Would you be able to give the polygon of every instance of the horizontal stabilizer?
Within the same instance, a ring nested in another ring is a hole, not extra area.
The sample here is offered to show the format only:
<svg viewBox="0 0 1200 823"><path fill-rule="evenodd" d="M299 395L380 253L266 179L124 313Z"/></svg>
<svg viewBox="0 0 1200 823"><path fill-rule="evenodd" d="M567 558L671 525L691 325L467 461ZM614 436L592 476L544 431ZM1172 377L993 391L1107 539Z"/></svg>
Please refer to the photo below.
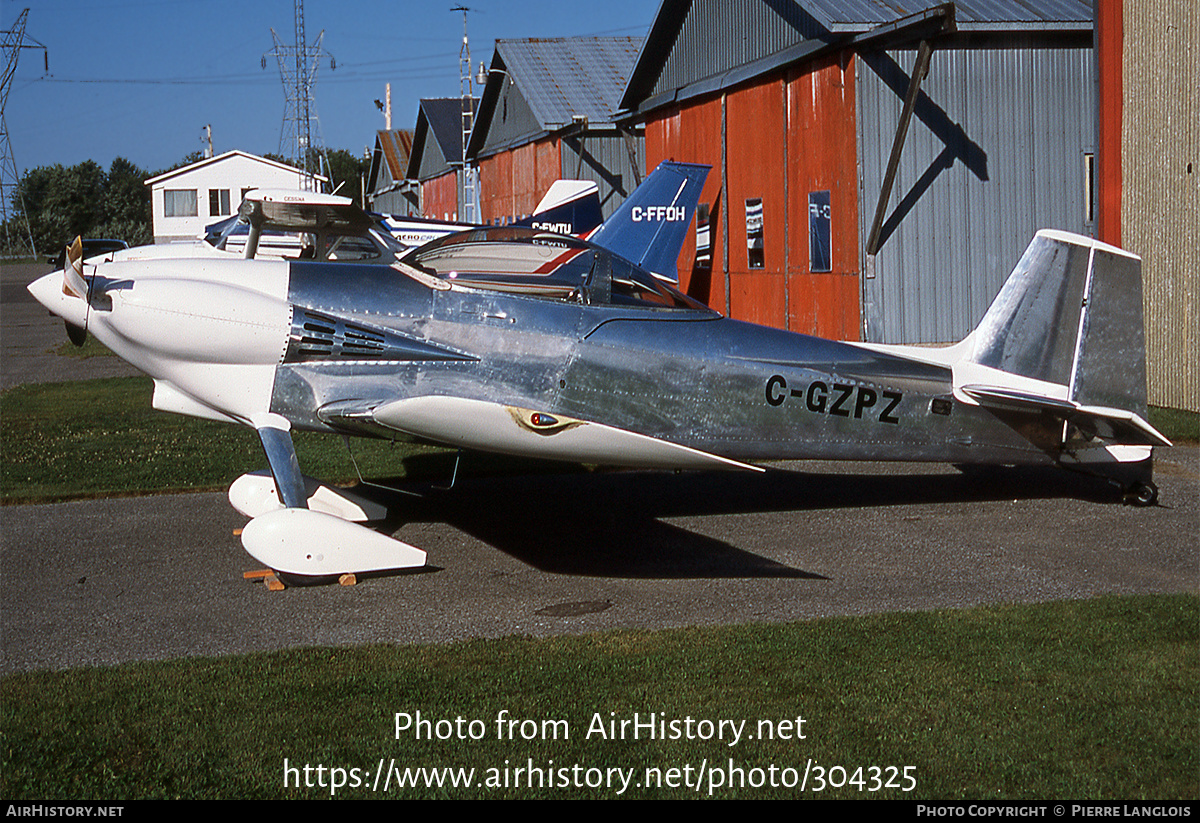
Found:
<svg viewBox="0 0 1200 823"><path fill-rule="evenodd" d="M1079 448L1108 449L1116 462L1154 446L1169 446L1171 442L1147 422L1146 382L1140 257L1086 236L1061 231L1039 230L974 332L951 352L961 358L953 363L955 392L960 400L998 410L1045 414L1071 425L1062 429L1059 457L1075 453Z"/></svg>
<svg viewBox="0 0 1200 823"><path fill-rule="evenodd" d="M1084 405L1074 401L992 386L969 385L960 387L961 391L984 406L1022 411L1044 411L1072 423L1082 430L1087 431L1107 440L1123 444L1171 446L1171 442L1139 415L1127 410L1098 406Z"/></svg>
<svg viewBox="0 0 1200 823"><path fill-rule="evenodd" d="M1140 257L1088 237L1060 231L1039 231L966 344L970 362L1012 375L1065 387L1065 396L1078 405L1124 409L1143 419L1146 414L1146 384Z"/></svg>

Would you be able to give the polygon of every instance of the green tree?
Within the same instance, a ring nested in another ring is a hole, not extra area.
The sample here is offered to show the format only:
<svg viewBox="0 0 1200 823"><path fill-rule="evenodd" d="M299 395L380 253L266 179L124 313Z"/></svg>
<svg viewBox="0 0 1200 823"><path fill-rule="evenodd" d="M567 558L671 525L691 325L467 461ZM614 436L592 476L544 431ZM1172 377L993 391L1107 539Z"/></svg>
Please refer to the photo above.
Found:
<svg viewBox="0 0 1200 823"><path fill-rule="evenodd" d="M110 237L124 240L132 245L150 241L149 194L144 185L147 174L124 158L116 158L107 173L94 161L88 160L71 167L59 165L30 169L24 175L13 198L14 212L28 219L35 246L44 254L56 253L76 236L91 237Z"/></svg>
<svg viewBox="0 0 1200 823"><path fill-rule="evenodd" d="M104 182L101 206L101 222L90 231L95 236L107 237L125 240L131 245L141 245L152 241L152 222L150 193L144 182L149 174L126 159L119 156L113 160Z"/></svg>
<svg viewBox="0 0 1200 823"><path fill-rule="evenodd" d="M40 250L59 249L77 235L86 234L95 223L99 215L101 194L105 175L103 169L93 161L89 160L69 168L58 165L29 170L18 185L18 192L14 199L14 210L24 209L24 215L28 218L35 245Z"/></svg>
<svg viewBox="0 0 1200 823"><path fill-rule="evenodd" d="M361 181L370 171L370 159L352 153L344 148L328 152L327 156L328 164L328 174L331 178L332 189L341 195L359 201L361 192Z"/></svg>
<svg viewBox="0 0 1200 823"><path fill-rule="evenodd" d="M313 155L310 167L321 169L320 174L330 179L330 190L342 195L358 201L360 193L360 179L370 172L370 158L365 158L344 149L328 150L322 159ZM295 165L291 159L269 153L262 156L268 159L288 165Z"/></svg>
<svg viewBox="0 0 1200 823"><path fill-rule="evenodd" d="M175 170L198 162L204 159L203 153L197 150L186 155L178 161L169 167L153 173L150 177L156 177L167 172Z"/></svg>

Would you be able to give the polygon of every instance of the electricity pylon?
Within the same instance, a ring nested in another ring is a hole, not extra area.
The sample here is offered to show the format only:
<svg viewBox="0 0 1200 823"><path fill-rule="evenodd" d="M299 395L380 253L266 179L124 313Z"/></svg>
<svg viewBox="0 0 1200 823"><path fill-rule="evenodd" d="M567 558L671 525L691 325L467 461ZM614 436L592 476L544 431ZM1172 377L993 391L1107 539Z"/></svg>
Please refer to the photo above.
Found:
<svg viewBox="0 0 1200 823"><path fill-rule="evenodd" d="M265 69L267 56L272 54L276 58L285 95L285 109L278 153L305 172L301 185L306 189L316 189L316 176L322 173L321 164L327 165L326 151L322 141L313 90L321 58L328 55L322 48L324 33L323 29L312 45L305 45L305 34L303 0L294 0L295 29L295 45L283 45L273 27L274 48L264 55L262 62ZM330 55L330 69L336 69L336 63Z"/></svg>
<svg viewBox="0 0 1200 823"><path fill-rule="evenodd" d="M19 174L11 146L5 115L7 99L21 49L26 48L39 48L43 50L45 71L48 72L48 52L44 45L25 34L25 30L29 9L25 8L11 29L1 32L5 68L0 84L0 222L3 226L4 253L23 253L27 249L36 259L37 253L23 201L20 210L24 224L23 231L13 237L19 228L11 225L10 201L19 190Z"/></svg>

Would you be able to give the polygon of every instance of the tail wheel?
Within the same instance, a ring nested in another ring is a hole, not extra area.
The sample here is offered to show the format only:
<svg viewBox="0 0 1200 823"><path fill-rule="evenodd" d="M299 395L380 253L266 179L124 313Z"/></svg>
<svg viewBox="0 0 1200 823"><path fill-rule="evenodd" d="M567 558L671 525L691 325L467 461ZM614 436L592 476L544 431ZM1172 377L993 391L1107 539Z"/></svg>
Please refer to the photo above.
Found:
<svg viewBox="0 0 1200 823"><path fill-rule="evenodd" d="M1140 506L1151 506L1156 504L1158 499L1158 490L1156 485L1151 482L1138 482L1129 487L1126 492L1126 500L1133 505Z"/></svg>

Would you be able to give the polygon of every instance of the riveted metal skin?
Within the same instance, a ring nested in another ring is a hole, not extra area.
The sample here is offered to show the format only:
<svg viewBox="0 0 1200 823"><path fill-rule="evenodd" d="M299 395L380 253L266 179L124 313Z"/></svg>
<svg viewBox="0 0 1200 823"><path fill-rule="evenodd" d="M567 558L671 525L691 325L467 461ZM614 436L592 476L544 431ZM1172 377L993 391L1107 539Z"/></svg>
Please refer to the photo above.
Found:
<svg viewBox="0 0 1200 823"><path fill-rule="evenodd" d="M990 411L954 402L950 369L845 344L730 320L706 309L688 306L590 304L583 299L555 299L459 285L437 289L397 267L343 266L331 274L329 267L292 263L288 300L297 307L288 352L277 371L271 409L301 428L395 438L404 434L374 421L370 410L399 399L433 396L464 398L586 420L738 460L805 458L928 460L959 462L1050 462L1047 454ZM306 323L328 342L351 326L371 331L378 342L368 357L357 357L342 344L326 342L305 348L299 341Z"/></svg>

